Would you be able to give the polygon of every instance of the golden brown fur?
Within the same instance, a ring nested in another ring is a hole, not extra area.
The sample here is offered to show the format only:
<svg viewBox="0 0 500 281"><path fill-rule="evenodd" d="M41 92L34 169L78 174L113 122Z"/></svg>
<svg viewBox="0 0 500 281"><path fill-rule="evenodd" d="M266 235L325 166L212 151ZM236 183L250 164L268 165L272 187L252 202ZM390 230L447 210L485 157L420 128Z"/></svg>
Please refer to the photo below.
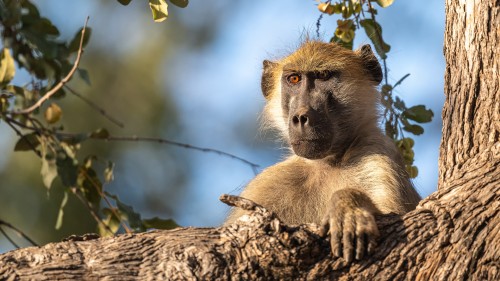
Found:
<svg viewBox="0 0 500 281"><path fill-rule="evenodd" d="M264 112L266 126L278 129L286 141L294 144L311 136L322 136L321 132L314 131L311 118L311 128L293 128L292 118L306 109L315 111L320 116L315 127L328 125L333 132L332 140L328 139L327 149L310 152L306 149L302 156L294 155L279 163L266 169L247 185L241 196L252 200L275 212L284 222L289 224L318 223L328 228L332 236L332 250L335 255L342 256L349 261L362 258L365 251L373 250L378 232L372 216L378 213L390 213L403 214L413 209L420 199L404 170L401 158L392 141L383 134L378 126L377 106L379 101L379 95L375 88L381 78L380 67L368 46L353 52L337 45L313 41L305 43L294 53L277 62L264 61L262 89L267 101ZM288 83L287 72L298 73L309 86L293 85ZM338 76L319 79L313 74L324 70L332 70ZM323 104L327 102L323 95L334 95L335 106L323 111ZM235 208L225 223L231 223L246 212ZM298 136L299 140L291 140L292 129ZM306 122L301 126L310 126ZM292 144L292 150L298 150Z"/></svg>

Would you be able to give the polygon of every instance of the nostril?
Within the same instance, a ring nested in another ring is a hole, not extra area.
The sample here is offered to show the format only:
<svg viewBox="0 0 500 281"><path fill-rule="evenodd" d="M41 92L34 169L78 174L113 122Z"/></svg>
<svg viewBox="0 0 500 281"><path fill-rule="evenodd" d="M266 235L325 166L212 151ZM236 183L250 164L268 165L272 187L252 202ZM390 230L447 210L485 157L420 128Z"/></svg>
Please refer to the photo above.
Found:
<svg viewBox="0 0 500 281"><path fill-rule="evenodd" d="M303 126L304 125L308 122L308 118L307 115L301 115L300 118L300 122Z"/></svg>
<svg viewBox="0 0 500 281"><path fill-rule="evenodd" d="M307 115L305 114L297 114L299 115L294 115L292 118L292 122L294 126L298 126L299 125L303 126L308 124L309 119Z"/></svg>

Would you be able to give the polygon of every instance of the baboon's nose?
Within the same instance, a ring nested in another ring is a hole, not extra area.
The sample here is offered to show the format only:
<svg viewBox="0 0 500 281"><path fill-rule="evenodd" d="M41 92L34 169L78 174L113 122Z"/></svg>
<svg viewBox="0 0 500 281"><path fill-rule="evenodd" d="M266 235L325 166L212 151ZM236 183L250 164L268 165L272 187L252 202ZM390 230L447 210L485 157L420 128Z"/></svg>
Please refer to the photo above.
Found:
<svg viewBox="0 0 500 281"><path fill-rule="evenodd" d="M302 114L297 114L292 117L292 121L294 126L298 126L300 125L301 127L307 125L308 125L309 119L307 112Z"/></svg>
<svg viewBox="0 0 500 281"><path fill-rule="evenodd" d="M291 123L290 125L295 129L302 129L308 127L313 127L315 124L316 117L317 113L313 110L309 108L304 108L297 110L291 119Z"/></svg>

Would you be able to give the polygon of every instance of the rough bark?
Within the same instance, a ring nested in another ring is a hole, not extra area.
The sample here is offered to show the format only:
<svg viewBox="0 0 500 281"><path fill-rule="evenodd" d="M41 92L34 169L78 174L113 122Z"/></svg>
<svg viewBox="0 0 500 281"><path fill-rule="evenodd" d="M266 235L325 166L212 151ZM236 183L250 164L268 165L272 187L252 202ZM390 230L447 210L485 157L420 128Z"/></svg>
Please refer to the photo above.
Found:
<svg viewBox="0 0 500 281"><path fill-rule="evenodd" d="M500 0L466 0L446 0L446 23L444 53L446 61L445 84L445 91L446 99L442 114L443 120L442 139L439 166L439 178L438 189L444 189L467 184L475 185L479 188L485 185L499 185L500 174L495 172L500 160L500 66Z"/></svg>
<svg viewBox="0 0 500 281"><path fill-rule="evenodd" d="M368 259L348 265L341 259L336 259L331 256L328 242L317 235L317 228L313 225L291 226L284 225L271 213L249 201L229 197L225 200L255 211L251 216L247 216L231 226L218 228L185 228L168 231L157 231L84 241L69 241L16 250L0 256L0 279L13 280L37 279L42 280L84 279L131 280L177 279L226 280L315 280L328 279L353 280L500 280L499 262L500 202L500 186L487 189L478 191L472 187L461 187L433 195L423 201L416 210L402 217L393 215L377 218L382 238L377 252Z"/></svg>
<svg viewBox="0 0 500 281"><path fill-rule="evenodd" d="M447 62L445 87L446 99L443 115L443 135L440 159L439 191L424 199L415 210L402 217L386 216L377 218L382 237L377 252L365 260L348 265L341 259L335 259L329 253L329 242L315 234L317 230L315 225L285 226L272 214L248 201L227 197L226 200L241 207L255 210L253 214L228 227L214 228L186 228L88 240L90 236L63 242L16 250L0 255L0 280L35 279L107 279L112 280L191 279L212 280L245 279L319 280L324 279L357 280L500 280L500 101L499 86L500 0L446 0L447 19L444 50Z"/></svg>

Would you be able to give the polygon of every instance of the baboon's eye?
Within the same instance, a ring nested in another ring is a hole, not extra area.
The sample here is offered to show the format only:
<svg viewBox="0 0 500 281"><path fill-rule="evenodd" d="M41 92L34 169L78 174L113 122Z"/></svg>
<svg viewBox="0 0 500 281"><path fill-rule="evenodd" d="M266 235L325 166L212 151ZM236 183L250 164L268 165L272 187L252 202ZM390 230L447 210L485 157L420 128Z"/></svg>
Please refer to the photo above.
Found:
<svg viewBox="0 0 500 281"><path fill-rule="evenodd" d="M296 84L300 82L301 80L301 76L298 74L292 74L287 77L287 81L292 84Z"/></svg>
<svg viewBox="0 0 500 281"><path fill-rule="evenodd" d="M335 72L327 70L323 70L325 71L319 71L315 73L316 79L325 80L327 80L333 77Z"/></svg>

